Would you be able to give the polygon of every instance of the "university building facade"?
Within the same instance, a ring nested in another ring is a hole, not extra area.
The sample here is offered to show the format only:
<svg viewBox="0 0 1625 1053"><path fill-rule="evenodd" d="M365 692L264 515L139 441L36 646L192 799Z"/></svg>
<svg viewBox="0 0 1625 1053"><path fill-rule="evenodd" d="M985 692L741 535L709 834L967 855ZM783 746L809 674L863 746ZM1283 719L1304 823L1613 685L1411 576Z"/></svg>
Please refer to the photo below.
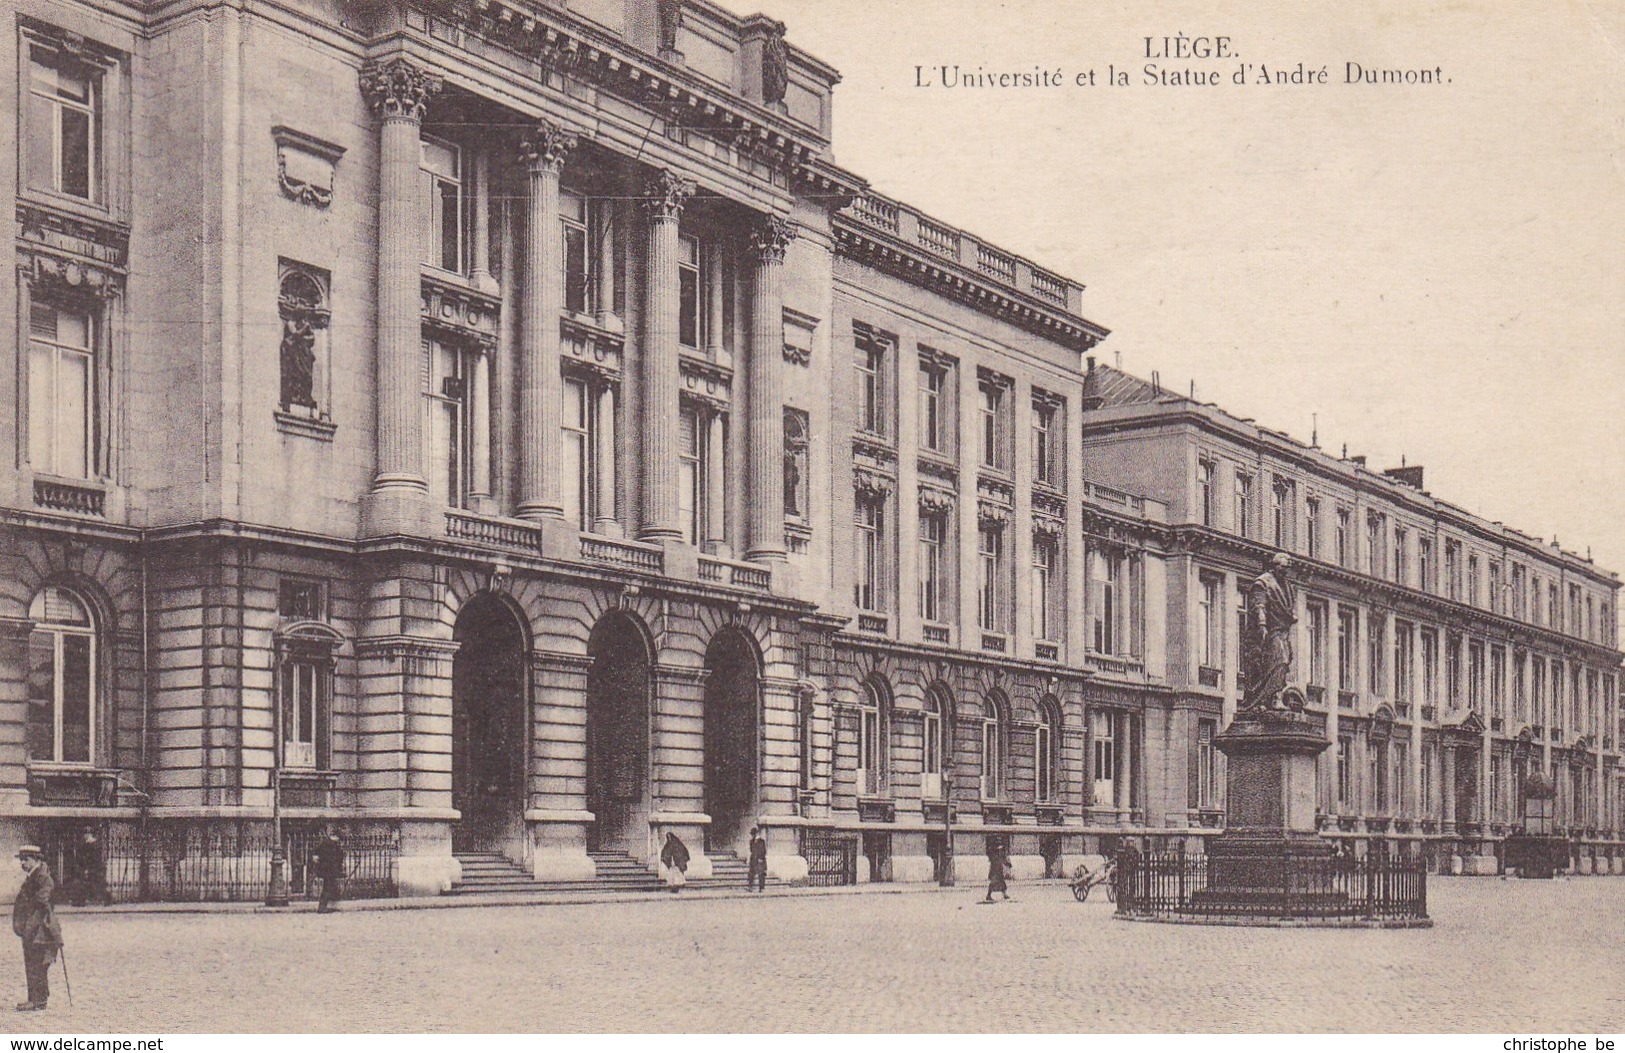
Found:
<svg viewBox="0 0 1625 1053"><path fill-rule="evenodd" d="M330 826L387 854L390 883L404 893L445 891L460 879L459 855L499 854L541 881L584 881L629 858L648 865L668 831L690 844L696 877L738 854L752 825L768 829L771 871L783 881L923 880L977 874L993 841L1034 877L1126 837L1195 839L1222 827L1221 770L1210 742L1234 703L1235 584L1281 547L1313 564L1301 651L1320 663L1346 608L1361 632L1346 682L1313 665L1343 761L1325 777L1328 826L1353 835L1406 837L1478 867L1516 820L1497 794L1533 766L1556 772L1566 816L1591 857L1609 858L1619 829L1614 576L1404 488L1207 411L1169 405L1083 358L1107 332L1082 314L1081 286L870 189L831 155L833 69L786 43L782 24L689 0L409 0L390 4L21 1L0 72L0 115L20 148L0 161L0 183L14 195L16 280L0 288L0 315L15 319L15 364L0 380L0 840L65 845L93 829L108 846L158 842L171 895L217 864L254 896L267 839ZM1289 533L1195 517L1194 456L1295 480ZM1343 507L1405 533L1405 571L1326 558ZM1415 575L1429 573L1519 600L1465 598ZM1403 635L1416 687L1389 681ZM1556 621L1522 613L1552 588ZM1311 489L1328 517L1306 526Z"/></svg>

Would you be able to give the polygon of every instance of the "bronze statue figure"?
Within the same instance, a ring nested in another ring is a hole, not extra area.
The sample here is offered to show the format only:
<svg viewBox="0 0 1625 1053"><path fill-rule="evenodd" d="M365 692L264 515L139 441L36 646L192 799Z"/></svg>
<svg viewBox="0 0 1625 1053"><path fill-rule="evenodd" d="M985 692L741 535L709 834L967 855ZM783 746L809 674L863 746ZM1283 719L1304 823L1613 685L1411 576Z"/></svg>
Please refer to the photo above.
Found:
<svg viewBox="0 0 1625 1053"><path fill-rule="evenodd" d="M1246 602L1242 630L1242 667L1245 679L1244 696L1238 708L1242 710L1302 709L1302 694L1290 685L1294 655L1293 634L1296 623L1296 594L1288 578L1289 557L1277 553L1262 573L1246 586Z"/></svg>

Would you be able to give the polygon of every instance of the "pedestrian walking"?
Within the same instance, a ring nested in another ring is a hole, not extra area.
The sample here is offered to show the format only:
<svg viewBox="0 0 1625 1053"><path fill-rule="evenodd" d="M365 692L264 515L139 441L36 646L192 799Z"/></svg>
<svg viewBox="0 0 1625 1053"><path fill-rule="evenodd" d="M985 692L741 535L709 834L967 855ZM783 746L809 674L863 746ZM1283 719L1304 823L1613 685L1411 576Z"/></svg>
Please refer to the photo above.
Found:
<svg viewBox="0 0 1625 1053"><path fill-rule="evenodd" d="M1007 854L1003 845L995 843L988 847L989 870L988 875L988 889L984 902L994 902L994 892L999 893L1006 902L1009 898L1007 889L1011 866Z"/></svg>
<svg viewBox="0 0 1625 1053"><path fill-rule="evenodd" d="M767 874L767 843L760 827L752 827L749 848L747 887L754 891L765 891L765 882Z"/></svg>
<svg viewBox="0 0 1625 1053"><path fill-rule="evenodd" d="M342 845L337 836L329 833L318 843L310 858L315 875L322 883L318 912L333 912L342 895L342 879L344 872L344 854Z"/></svg>
<svg viewBox="0 0 1625 1053"><path fill-rule="evenodd" d="M686 871L690 858L688 849L675 833L669 832L660 855L660 862L664 868L668 890L675 894L686 884Z"/></svg>
<svg viewBox="0 0 1625 1053"><path fill-rule="evenodd" d="M17 857L25 876L13 905L13 931L22 941L27 987L27 1000L16 1005L16 1011L34 1011L46 1009L49 997L48 968L56 959L62 946L61 932L52 907L54 883L50 869L39 846L28 844L19 849Z"/></svg>

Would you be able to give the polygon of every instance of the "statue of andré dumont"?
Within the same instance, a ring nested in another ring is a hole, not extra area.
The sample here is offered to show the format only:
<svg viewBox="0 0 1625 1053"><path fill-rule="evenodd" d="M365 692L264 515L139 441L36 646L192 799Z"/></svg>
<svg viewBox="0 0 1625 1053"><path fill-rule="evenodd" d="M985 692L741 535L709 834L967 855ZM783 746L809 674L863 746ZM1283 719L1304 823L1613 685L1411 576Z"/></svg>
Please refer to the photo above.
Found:
<svg viewBox="0 0 1625 1053"><path fill-rule="evenodd" d="M1302 692L1290 684L1294 657L1293 637L1297 620L1295 591L1289 580L1290 558L1278 552L1260 574L1247 585L1244 623L1242 627L1242 660L1245 682L1244 696L1238 708L1244 711L1277 710L1301 710L1305 704Z"/></svg>

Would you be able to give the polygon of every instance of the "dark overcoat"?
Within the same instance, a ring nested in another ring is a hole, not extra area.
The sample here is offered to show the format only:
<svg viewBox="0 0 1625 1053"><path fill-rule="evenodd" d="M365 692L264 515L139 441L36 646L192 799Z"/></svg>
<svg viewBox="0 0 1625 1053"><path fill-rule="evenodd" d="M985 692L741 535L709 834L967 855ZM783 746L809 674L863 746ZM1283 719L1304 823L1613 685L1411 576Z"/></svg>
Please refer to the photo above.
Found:
<svg viewBox="0 0 1625 1053"><path fill-rule="evenodd" d="M27 945L49 948L47 961L54 960L56 950L62 946L62 935L51 902L55 886L48 864L41 862L23 881L13 905L12 921L14 933Z"/></svg>

